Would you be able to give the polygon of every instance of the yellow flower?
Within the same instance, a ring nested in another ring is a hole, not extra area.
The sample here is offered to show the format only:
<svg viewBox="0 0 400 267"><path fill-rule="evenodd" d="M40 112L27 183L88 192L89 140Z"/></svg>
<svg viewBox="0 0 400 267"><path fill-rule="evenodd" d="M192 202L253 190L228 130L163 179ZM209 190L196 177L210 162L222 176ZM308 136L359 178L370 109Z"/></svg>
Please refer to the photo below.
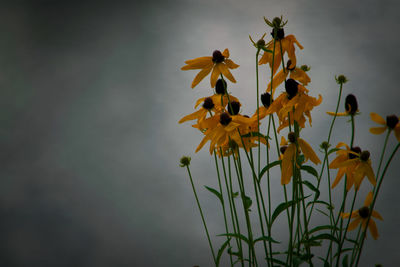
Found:
<svg viewBox="0 0 400 267"><path fill-rule="evenodd" d="M285 150L283 154L282 161L282 165L281 184L283 185L289 183L291 178L293 174L293 163L296 159L298 155L295 155L296 151L296 141L300 149L303 153L306 161L309 159L315 164L321 163L318 157L315 153L310 145L304 140L300 138L296 137L295 133L291 132L287 135L290 143ZM284 144L284 139L282 139L281 145Z"/></svg>
<svg viewBox="0 0 400 267"><path fill-rule="evenodd" d="M198 124L199 123L204 120L209 112L214 111L214 112L219 111L221 110L221 106L217 106L215 105L213 100L212 97L207 97L203 99L205 100L204 101L202 106L199 110L192 113L183 117L179 122L180 123L187 122L185 121L193 120L197 119ZM195 109L196 108L198 104L196 103Z"/></svg>
<svg viewBox="0 0 400 267"><path fill-rule="evenodd" d="M217 80L221 73L228 79L235 84L237 82L229 70L230 69L235 69L240 66L236 64L231 60L227 58L229 58L229 50L225 49L222 54L218 49L214 51L212 56L201 57L190 60L185 61L186 65L180 69L183 70L201 69L201 71L197 74L192 83L191 88L193 88L205 77L212 71L210 80L212 89L216 84Z"/></svg>
<svg viewBox="0 0 400 267"><path fill-rule="evenodd" d="M210 155L213 151L216 147L217 148L226 146L229 142L229 140L234 140L240 147L242 144L242 142L240 134L246 134L249 130L249 126L254 122L248 118L241 115L236 115L232 116L225 112L224 113L215 115L212 117L203 121L201 126L206 126L204 125L211 126L204 132L205 136L200 143L197 148L195 152L197 152L210 140ZM250 149L247 146L246 149Z"/></svg>
<svg viewBox="0 0 400 267"><path fill-rule="evenodd" d="M307 94L308 90L303 86L299 84L293 79L288 79L285 84L286 92L284 92L271 104L266 113L267 115L276 112L278 116L280 124L277 130L278 132L289 125L289 115L290 117L290 124L293 126L294 120L298 122L299 126L303 128L305 127L305 116L309 118L310 127L312 123L311 111L314 107L319 105L323 101L320 94L318 99L310 96Z"/></svg>
<svg viewBox="0 0 400 267"><path fill-rule="evenodd" d="M295 66L291 68L289 67L292 65L291 60L288 60L286 70L284 71L282 70L274 76L273 81L273 86L271 95L273 96L276 88L287 79L288 74L290 78L298 81L304 86L306 86L311 80L304 70ZM267 92L271 92L271 83L268 84Z"/></svg>
<svg viewBox="0 0 400 267"><path fill-rule="evenodd" d="M355 116L358 111L358 105L356 97L352 94L350 94L346 96L345 103L345 112L338 113L327 111L329 112L325 112L329 115L335 116L350 116L348 115Z"/></svg>
<svg viewBox="0 0 400 267"><path fill-rule="evenodd" d="M400 118L394 115L390 115L386 117L386 121L379 115L376 113L370 113L371 119L375 122L385 126L380 127L376 127L370 128L370 132L374 134L381 134L387 130L385 129L393 130L396 138L400 143L400 124L399 120Z"/></svg>
<svg viewBox="0 0 400 267"><path fill-rule="evenodd" d="M297 40L294 35L289 35L285 37L284 36L281 40L282 46L282 54L288 53L288 56L291 61L291 65L288 67L292 68L296 66L295 46L293 45L295 44L301 49L303 49L303 47ZM273 74L275 74L281 63L281 46L279 41L277 40L275 44L275 54L274 59ZM269 64L272 70L272 53L266 52L265 52L264 53L260 60L259 61L259 65L269 63ZM272 40L266 45L266 49L271 50L273 50L273 40ZM284 29L279 29L282 30Z"/></svg>
<svg viewBox="0 0 400 267"><path fill-rule="evenodd" d="M350 218L355 219L349 224L348 228L348 231L351 231L357 228L360 223L361 223L363 229L366 229L367 225L368 217L370 217L368 224L368 227L373 238L376 240L379 236L376 224L372 217L376 218L380 220L383 220L382 216L376 211L374 210L370 211L370 206L372 202L373 198L373 193L371 192L370 191L366 198L364 204L364 206L358 210L351 212L351 217L349 213L343 213L341 214L342 218L347 218L350 216Z"/></svg>
<svg viewBox="0 0 400 267"><path fill-rule="evenodd" d="M358 147L349 148L346 144L341 142L337 146L337 148L342 147L346 147L346 149L341 149L336 152L337 156L334 160L330 163L329 168L334 169L339 168L336 178L333 183L332 188L336 187L336 186L340 181L345 174L347 175L347 179L346 190L349 191L354 184L355 190L358 190L365 176L366 176L373 186L377 185L374 173L371 166L370 154L367 150L363 151Z"/></svg>

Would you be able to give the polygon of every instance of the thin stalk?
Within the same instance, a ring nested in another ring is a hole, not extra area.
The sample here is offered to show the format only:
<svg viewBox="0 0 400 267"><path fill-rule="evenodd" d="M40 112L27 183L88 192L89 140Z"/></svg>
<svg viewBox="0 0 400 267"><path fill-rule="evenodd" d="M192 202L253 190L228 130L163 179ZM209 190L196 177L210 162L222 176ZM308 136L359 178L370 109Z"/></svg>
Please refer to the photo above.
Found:
<svg viewBox="0 0 400 267"><path fill-rule="evenodd" d="M208 241L215 264L217 264L216 258L209 234L208 230L204 217L200 203L198 199L198 198L193 181L189 166L186 166L191 183L192 187L195 197L200 213L201 217L206 233Z"/></svg>

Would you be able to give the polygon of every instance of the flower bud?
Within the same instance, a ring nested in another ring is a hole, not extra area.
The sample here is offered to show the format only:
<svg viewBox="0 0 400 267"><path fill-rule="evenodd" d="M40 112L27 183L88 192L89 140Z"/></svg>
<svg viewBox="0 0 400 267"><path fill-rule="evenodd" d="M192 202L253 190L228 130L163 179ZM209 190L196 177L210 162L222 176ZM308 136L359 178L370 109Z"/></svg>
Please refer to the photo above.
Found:
<svg viewBox="0 0 400 267"><path fill-rule="evenodd" d="M341 75L340 74L337 78L335 75L335 79L338 84L343 84L347 82L349 80L345 77L347 76Z"/></svg>
<svg viewBox="0 0 400 267"><path fill-rule="evenodd" d="M230 115L237 115L239 113L240 107L240 103L236 101L233 101L229 104L228 102L227 109Z"/></svg>
<svg viewBox="0 0 400 267"><path fill-rule="evenodd" d="M217 94L225 94L227 91L227 85L226 81L222 79L218 79L216 83L216 85L215 89Z"/></svg>
<svg viewBox="0 0 400 267"><path fill-rule="evenodd" d="M347 112L348 113L353 116L355 115L358 109L358 105L356 97L352 94L350 94L346 96L345 103L345 109Z"/></svg>
<svg viewBox="0 0 400 267"><path fill-rule="evenodd" d="M180 165L181 167L185 167L190 165L191 158L187 156L183 156L180 160Z"/></svg>

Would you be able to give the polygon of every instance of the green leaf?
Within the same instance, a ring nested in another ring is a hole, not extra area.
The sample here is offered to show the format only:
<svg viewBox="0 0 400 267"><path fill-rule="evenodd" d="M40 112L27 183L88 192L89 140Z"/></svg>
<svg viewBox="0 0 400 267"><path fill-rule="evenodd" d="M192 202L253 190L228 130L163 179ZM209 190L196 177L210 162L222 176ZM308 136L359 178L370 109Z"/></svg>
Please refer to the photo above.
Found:
<svg viewBox="0 0 400 267"><path fill-rule="evenodd" d="M310 230L309 230L308 234L313 234L311 233L317 232L323 230L339 230L339 228L331 225L321 225L323 226L318 226Z"/></svg>
<svg viewBox="0 0 400 267"><path fill-rule="evenodd" d="M206 186L204 187L212 193L216 195L219 199L221 203L222 205L223 203L223 198L221 194L216 190L210 187Z"/></svg>
<svg viewBox="0 0 400 267"><path fill-rule="evenodd" d="M330 155L331 153L341 150L338 148L333 148L329 150L327 154Z"/></svg>
<svg viewBox="0 0 400 267"><path fill-rule="evenodd" d="M255 243L263 240L268 241L274 243L281 243L268 236L263 236L261 237L260 237L254 240L253 242L255 245Z"/></svg>
<svg viewBox="0 0 400 267"><path fill-rule="evenodd" d="M232 195L233 198L235 198L239 196L239 192L233 192Z"/></svg>
<svg viewBox="0 0 400 267"><path fill-rule="evenodd" d="M239 260L243 257L241 257L241 252L240 250L236 252L232 251L232 249L230 246L227 251L228 254L236 256L240 259Z"/></svg>
<svg viewBox="0 0 400 267"><path fill-rule="evenodd" d="M261 47L262 50L269 53L273 53L273 51L265 48L266 47Z"/></svg>
<svg viewBox="0 0 400 267"><path fill-rule="evenodd" d="M241 234L230 233L226 233L224 234L220 234L216 236L225 236L238 238L244 241L248 244L249 244L249 242L248 238Z"/></svg>
<svg viewBox="0 0 400 267"><path fill-rule="evenodd" d="M350 238L345 238L345 240L357 245L358 245L358 244L357 240L349 239Z"/></svg>
<svg viewBox="0 0 400 267"><path fill-rule="evenodd" d="M318 172L311 166L306 165L302 165L301 168L303 170L304 170L314 176L318 179Z"/></svg>
<svg viewBox="0 0 400 267"><path fill-rule="evenodd" d="M275 209L271 218L271 226L276 218L278 217L280 213L292 206L296 204L300 201L309 197L310 196L305 196L307 197L296 199L298 200L293 201L293 200L286 202L284 202L278 205L276 209Z"/></svg>
<svg viewBox="0 0 400 267"><path fill-rule="evenodd" d="M325 212L319 209L316 209L317 211L328 217L330 217L330 215L329 215Z"/></svg>
<svg viewBox="0 0 400 267"><path fill-rule="evenodd" d="M266 260L270 260L275 263L279 264L283 266L286 266L286 263L280 260L273 258L266 258Z"/></svg>
<svg viewBox="0 0 400 267"><path fill-rule="evenodd" d="M229 243L231 238L228 237L228 238L223 244L218 251L217 257L216 260L216 266L219 266L219 264L221 257L223 253L223 252Z"/></svg>
<svg viewBox="0 0 400 267"><path fill-rule="evenodd" d="M311 183L308 181L303 181L303 185L304 184L311 190L315 192L315 195L314 200L317 200L318 199L320 195L320 191Z"/></svg>
<svg viewBox="0 0 400 267"><path fill-rule="evenodd" d="M302 163L306 160L305 159L304 155L301 155L297 157L298 166L299 164L301 167Z"/></svg>
<svg viewBox="0 0 400 267"><path fill-rule="evenodd" d="M243 135L240 136L243 137L257 137L264 138L266 140L270 139L270 138L258 132L250 132L250 133Z"/></svg>
<svg viewBox="0 0 400 267"><path fill-rule="evenodd" d="M342 264L343 267L348 267L348 254L346 254L343 259Z"/></svg>
<svg viewBox="0 0 400 267"><path fill-rule="evenodd" d="M339 240L335 237L333 235L326 233L321 234L316 236L313 236L309 239L312 240L325 240L323 239L328 240L335 242L339 244Z"/></svg>
<svg viewBox="0 0 400 267"><path fill-rule="evenodd" d="M307 207L313 203L318 204L322 204L326 205L329 210L331 207L332 206L328 203L324 201L318 200L315 201L312 201L307 203Z"/></svg>
<svg viewBox="0 0 400 267"><path fill-rule="evenodd" d="M247 210L249 210L250 206L251 208L252 202L252 201L250 197L246 196L244 196L244 208Z"/></svg>
<svg viewBox="0 0 400 267"><path fill-rule="evenodd" d="M260 181L262 177L265 173L266 172L271 168L277 165L280 165L281 164L281 160L276 160L278 161L275 161L267 165L261 170L259 179Z"/></svg>

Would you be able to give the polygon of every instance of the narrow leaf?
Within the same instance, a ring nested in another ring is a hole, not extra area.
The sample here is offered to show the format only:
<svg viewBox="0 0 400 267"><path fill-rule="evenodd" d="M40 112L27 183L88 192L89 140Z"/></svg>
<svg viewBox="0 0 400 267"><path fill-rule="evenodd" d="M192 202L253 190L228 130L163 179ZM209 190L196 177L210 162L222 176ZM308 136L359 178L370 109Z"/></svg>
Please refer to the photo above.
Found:
<svg viewBox="0 0 400 267"><path fill-rule="evenodd" d="M281 160L276 160L278 161L275 161L267 165L261 170L259 179L260 181L262 177L265 173L266 172L271 168L277 165L280 165L281 164Z"/></svg>
<svg viewBox="0 0 400 267"><path fill-rule="evenodd" d="M292 206L296 204L300 201L309 197L310 196L305 196L307 197L296 199L298 200L292 201L284 202L278 205L276 209L275 209L271 218L271 225L273 224L274 220L278 217L280 213Z"/></svg>
<svg viewBox="0 0 400 267"><path fill-rule="evenodd" d="M254 240L254 244L257 242L264 240L267 241L274 243L281 243L268 236L263 236L261 237L260 237Z"/></svg>
<svg viewBox="0 0 400 267"><path fill-rule="evenodd" d="M338 148L333 148L328 151L328 155L332 154L331 153L341 150Z"/></svg>
<svg viewBox="0 0 400 267"><path fill-rule="evenodd" d="M250 197L246 196L244 196L244 208L247 210L249 210L250 206L251 208L252 202L252 201Z"/></svg>
<svg viewBox="0 0 400 267"><path fill-rule="evenodd" d="M223 244L218 251L216 262L216 266L219 266L219 264L221 257L223 253L223 252L229 243L231 238L228 237L228 238Z"/></svg>
<svg viewBox="0 0 400 267"><path fill-rule="evenodd" d="M304 170L314 176L318 179L318 172L311 166L307 165L303 165L302 164L301 169Z"/></svg>
<svg viewBox="0 0 400 267"><path fill-rule="evenodd" d="M319 240L323 239L330 240L339 244L339 240L335 237L333 235L326 233L325 233L315 236L313 236L309 239L312 240Z"/></svg>
<svg viewBox="0 0 400 267"><path fill-rule="evenodd" d="M318 199L320 195L320 191L311 183L308 181L303 181L303 185L304 184L311 190L315 192L315 195L314 200L317 200Z"/></svg>
<svg viewBox="0 0 400 267"><path fill-rule="evenodd" d="M323 230L339 230L339 228L331 225L321 225L323 226L318 226L308 231L310 232L307 233L311 234L315 232L317 232Z"/></svg>
<svg viewBox="0 0 400 267"><path fill-rule="evenodd" d="M223 203L223 198L221 194L216 190L210 187L206 186L204 187L212 193L216 195L219 199L221 203L222 205Z"/></svg>
<svg viewBox="0 0 400 267"><path fill-rule="evenodd" d="M216 236L225 236L238 238L244 241L248 244L249 244L249 241L244 235L240 234L230 233L226 233L224 234L220 234Z"/></svg>

